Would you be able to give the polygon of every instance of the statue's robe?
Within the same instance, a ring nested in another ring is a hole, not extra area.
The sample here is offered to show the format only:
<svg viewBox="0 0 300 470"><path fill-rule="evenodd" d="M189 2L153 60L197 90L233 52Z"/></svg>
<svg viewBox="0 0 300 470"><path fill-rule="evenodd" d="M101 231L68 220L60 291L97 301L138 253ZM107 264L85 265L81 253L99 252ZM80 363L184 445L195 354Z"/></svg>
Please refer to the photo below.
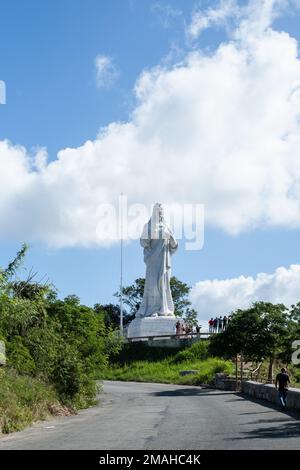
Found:
<svg viewBox="0 0 300 470"><path fill-rule="evenodd" d="M160 224L157 218L154 214L150 220L145 226L140 240L141 244L144 249L144 259L146 266L146 274L144 292L143 298L139 309L135 317L162 316L174 316L174 306L170 287L171 269L171 255L177 250L178 244L173 235L163 220Z"/></svg>

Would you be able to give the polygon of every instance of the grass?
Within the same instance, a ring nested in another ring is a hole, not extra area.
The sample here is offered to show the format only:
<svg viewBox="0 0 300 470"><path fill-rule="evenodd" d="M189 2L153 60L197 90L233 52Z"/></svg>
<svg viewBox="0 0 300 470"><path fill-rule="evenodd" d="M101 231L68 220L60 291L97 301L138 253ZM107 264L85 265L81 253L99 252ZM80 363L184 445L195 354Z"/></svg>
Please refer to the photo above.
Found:
<svg viewBox="0 0 300 470"><path fill-rule="evenodd" d="M137 361L130 364L126 364L122 366L113 365L103 374L102 378L108 380L115 380L164 383L183 384L194 384L208 383L212 382L216 372L230 373L232 370L232 364L228 361L216 358L210 358L203 361L188 361L175 364L171 364L168 360L152 363L148 361ZM181 376L179 372L183 370L198 370L197 374L192 374Z"/></svg>
<svg viewBox="0 0 300 470"><path fill-rule="evenodd" d="M204 383L208 384L212 382L216 373L221 372L229 374L233 372L233 365L230 361L226 361L218 358L208 357L207 348L207 344L200 341L187 348L178 351L171 350L166 348L161 351L143 344L127 344L114 363L110 364L102 376L101 379L112 380L148 382L165 383L195 385ZM197 370L197 374L180 375L180 371L186 371L188 370Z"/></svg>
<svg viewBox="0 0 300 470"><path fill-rule="evenodd" d="M63 408L60 404L57 396L54 390L49 386L37 379L24 375L20 375L12 369L0 368L0 432L5 434L15 431L19 431L28 425L36 421L47 419L51 414L62 414Z"/></svg>

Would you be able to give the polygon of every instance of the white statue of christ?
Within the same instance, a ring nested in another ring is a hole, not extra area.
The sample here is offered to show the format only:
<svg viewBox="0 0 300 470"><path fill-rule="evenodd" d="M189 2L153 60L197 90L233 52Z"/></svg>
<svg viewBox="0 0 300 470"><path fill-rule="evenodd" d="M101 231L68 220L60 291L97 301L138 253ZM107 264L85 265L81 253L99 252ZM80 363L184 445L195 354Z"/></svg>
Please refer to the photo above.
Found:
<svg viewBox="0 0 300 470"><path fill-rule="evenodd" d="M174 306L170 287L171 269L171 255L178 249L178 244L171 231L167 225L164 218L162 204L156 203L153 209L153 213L147 224L145 224L140 241L144 251L144 259L146 266L146 274L144 292L143 298L139 309L136 315L137 318L161 316L169 316L174 317Z"/></svg>

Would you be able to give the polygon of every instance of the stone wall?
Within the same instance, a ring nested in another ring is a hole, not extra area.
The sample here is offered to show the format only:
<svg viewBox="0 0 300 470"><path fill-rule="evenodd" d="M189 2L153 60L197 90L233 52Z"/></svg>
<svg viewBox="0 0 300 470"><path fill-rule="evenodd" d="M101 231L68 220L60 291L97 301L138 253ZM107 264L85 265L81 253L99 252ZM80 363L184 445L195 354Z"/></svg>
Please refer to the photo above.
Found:
<svg viewBox="0 0 300 470"><path fill-rule="evenodd" d="M217 389L229 391L236 391L236 380L232 378L229 378L226 374L222 373L216 373L215 376L214 385ZM239 386L240 382L238 382Z"/></svg>
<svg viewBox="0 0 300 470"><path fill-rule="evenodd" d="M278 392L273 384L262 384L252 381L243 381L242 386L242 392L252 397L268 401L275 404L278 404ZM290 388L288 392L287 401L287 409L300 411L300 389L294 388Z"/></svg>
<svg viewBox="0 0 300 470"><path fill-rule="evenodd" d="M278 392L273 384L264 384L252 381L246 381L242 381L242 387L239 380L238 383L238 388L241 389L242 393L251 397L263 400L279 405L278 398ZM218 389L229 391L236 391L236 382L234 378L230 378L224 374L220 373L215 375L214 385ZM287 399L287 409L300 411L300 388L289 388Z"/></svg>

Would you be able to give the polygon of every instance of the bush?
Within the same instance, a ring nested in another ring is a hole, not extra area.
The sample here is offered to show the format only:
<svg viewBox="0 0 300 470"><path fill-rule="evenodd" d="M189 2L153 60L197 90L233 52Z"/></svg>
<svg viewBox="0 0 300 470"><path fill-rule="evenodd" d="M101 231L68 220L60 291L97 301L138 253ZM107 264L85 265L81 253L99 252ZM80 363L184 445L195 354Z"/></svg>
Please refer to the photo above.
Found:
<svg viewBox="0 0 300 470"><path fill-rule="evenodd" d="M233 367L232 363L229 361L225 361L221 359L217 358L209 358L201 363L199 368L199 372L197 374L185 377L179 382L191 385L197 385L206 384L211 385L214 383L215 373L223 373L228 374L232 373Z"/></svg>
<svg viewBox="0 0 300 470"><path fill-rule="evenodd" d="M293 370L293 375L296 382L296 385L298 386L297 384L300 383L300 368L298 367L294 367Z"/></svg>
<svg viewBox="0 0 300 470"><path fill-rule="evenodd" d="M94 403L98 389L95 379L107 365L107 359L110 352L117 351L119 347L119 341L114 333L105 331L103 318L92 309L81 305L79 301L74 295L62 301L53 298L42 300L16 299L4 293L0 298L0 334L5 340L7 351L8 364L21 374L27 374L52 384L61 401L71 406L78 407L84 407ZM39 312L43 312L42 321L39 320Z"/></svg>
<svg viewBox="0 0 300 470"><path fill-rule="evenodd" d="M62 354L57 361L50 377L53 384L62 402L80 408L86 407L95 403L95 397L97 393L97 385L93 377L85 370L85 366L77 351L73 347L67 346Z"/></svg>
<svg viewBox="0 0 300 470"><path fill-rule="evenodd" d="M131 343L124 343L115 353L111 355L110 360L110 364L127 364L136 361L144 361L159 362L164 359L173 358L182 348L175 348L153 347L149 346L145 343L141 342L133 342Z"/></svg>
<svg viewBox="0 0 300 470"><path fill-rule="evenodd" d="M25 423L31 422L36 417L35 408L37 403L41 403L44 410L43 395L47 396L49 386L52 396L71 407L82 408L94 403L98 390L96 378L107 365L109 355L118 351L120 343L114 332L106 328L103 316L93 309L80 304L80 299L74 295L69 296L63 300L58 300L54 288L33 282L31 277L21 281L13 279L26 253L27 245L23 246L6 270L0 269L0 338L5 341L7 353L7 365L13 369L4 374L0 396L2 421L5 432L17 429Z"/></svg>
<svg viewBox="0 0 300 470"><path fill-rule="evenodd" d="M187 361L200 360L204 360L208 358L209 357L208 348L209 344L208 341L198 341L191 346L177 353L175 357L173 358L172 362L176 364L182 362Z"/></svg>
<svg viewBox="0 0 300 470"><path fill-rule="evenodd" d="M36 365L27 347L23 343L21 337L17 336L11 342L6 342L7 364L9 366L11 366L21 374L33 374L36 370Z"/></svg>
<svg viewBox="0 0 300 470"><path fill-rule="evenodd" d="M51 407L59 404L58 398L54 390L49 386L38 380L28 376L21 376L15 371L4 368L0 370L0 432L7 433L21 430L27 425L34 421L45 419L49 416Z"/></svg>

